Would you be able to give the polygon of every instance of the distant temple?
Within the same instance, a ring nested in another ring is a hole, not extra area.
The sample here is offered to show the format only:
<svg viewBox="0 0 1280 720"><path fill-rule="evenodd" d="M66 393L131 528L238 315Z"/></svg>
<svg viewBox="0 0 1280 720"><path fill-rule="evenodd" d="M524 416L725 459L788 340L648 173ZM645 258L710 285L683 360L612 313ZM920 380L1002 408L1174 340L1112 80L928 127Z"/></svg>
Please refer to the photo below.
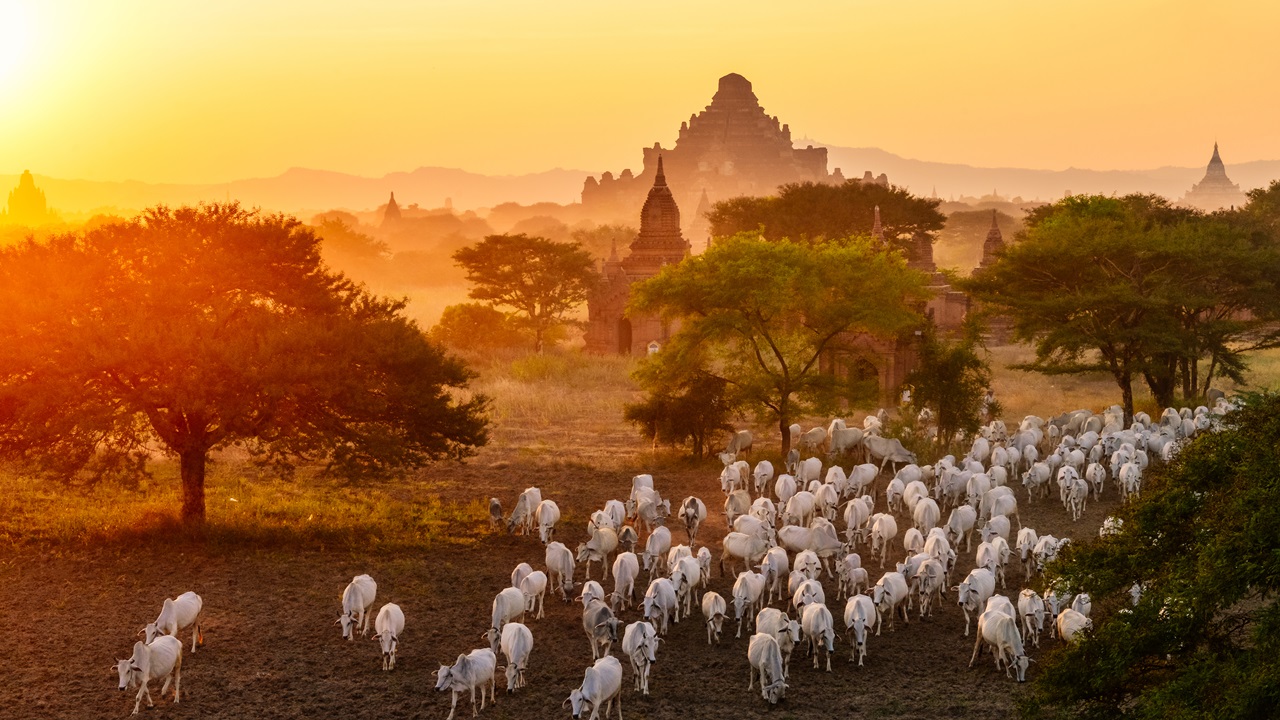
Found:
<svg viewBox="0 0 1280 720"><path fill-rule="evenodd" d="M632 283L656 276L664 265L679 262L690 255L691 245L681 234L679 209L666 180L662 159L659 155L656 162L653 184L643 204L639 234L631 244L626 258L619 260L616 245L603 265L601 285L588 301L588 325L585 335L587 352L599 354L646 354L652 346L655 350L664 345L674 330L656 316L627 317L625 311Z"/></svg>
<svg viewBox="0 0 1280 720"><path fill-rule="evenodd" d="M36 187L31 173L27 169L20 177L18 186L8 194L7 213L2 213L3 219L16 224L32 226L46 223L55 220L56 216L48 209L44 192Z"/></svg>
<svg viewBox="0 0 1280 720"><path fill-rule="evenodd" d="M1215 142L1212 156L1203 179L1192 187L1178 204L1207 211L1212 211L1242 206L1247 203L1247 197L1240 189L1239 185L1232 183L1226 174L1225 167L1219 155L1218 146Z"/></svg>
<svg viewBox="0 0 1280 720"><path fill-rule="evenodd" d="M663 149L659 143L643 150L643 170L636 176L627 168L616 179L612 173L586 179L582 193L582 206L590 216L615 221L627 221L634 217L655 177L658 156L664 157L667 181L676 200L687 208L699 208L683 228L698 242L704 230L695 226L714 202L740 196L761 196L774 193L780 185L799 182L843 183L845 179L838 168L830 174L827 170L827 149L820 147L793 148L790 127L767 115L752 90L752 84L739 74L729 74L719 79L718 89L707 108L682 123L674 149ZM883 174L875 178L868 172L862 181L889 183Z"/></svg>
<svg viewBox="0 0 1280 720"><path fill-rule="evenodd" d="M384 212L380 227L389 228L396 226L402 221L402 214L394 196L394 192L391 192L389 201Z"/></svg>
<svg viewBox="0 0 1280 720"><path fill-rule="evenodd" d="M992 209L992 224L989 230L984 243L982 257L978 268L986 268L993 264L996 260L999 254L1003 252L1005 246L1001 230L999 228L997 218L997 211Z"/></svg>

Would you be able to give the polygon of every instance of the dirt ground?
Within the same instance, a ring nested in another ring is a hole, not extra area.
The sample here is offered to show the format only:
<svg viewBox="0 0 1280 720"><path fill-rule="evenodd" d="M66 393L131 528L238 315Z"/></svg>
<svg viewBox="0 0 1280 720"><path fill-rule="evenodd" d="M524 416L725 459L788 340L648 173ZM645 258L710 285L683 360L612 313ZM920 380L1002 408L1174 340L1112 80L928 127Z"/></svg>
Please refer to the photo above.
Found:
<svg viewBox="0 0 1280 720"><path fill-rule="evenodd" d="M9 676L0 687L0 718L118 718L132 711L133 693L118 692L113 659L128 656L136 632L157 614L162 600L192 588L204 597L204 646L184 657L180 705L153 689L155 709L142 708L142 718L446 718L450 695L434 691L435 669L483 643L493 596L508 584L512 567L524 560L541 569L544 551L537 538L491 534L469 548L443 545L413 557L372 548L364 552L241 551L215 554L194 547L37 554L0 549L0 614L8 623L1 642ZM871 638L865 668L852 666L843 633L838 639L832 673L817 671L797 648L785 701L772 708L747 687L746 633L735 639L732 622L721 645L709 647L701 617L672 626L653 669L650 698L637 696L624 657L623 717L631 718L839 717L844 718L1012 717L1020 687L996 670L987 654L973 670L966 667L974 641L963 637L964 618L951 592L932 617ZM557 538L572 547L586 538L586 517L608 499L627 497L631 475L648 469L602 471L536 458L495 463L481 458L468 464L440 466L429 474L444 499L465 502L497 495L509 510L519 490L534 484L559 503L564 515ZM549 598L544 620L527 619L535 641L525 689L509 697L500 678L497 704L480 714L489 719L569 717L561 705L592 660L577 605ZM379 584L376 607L394 600L408 617L395 672L382 672L376 640L343 641L334 623L343 586L358 573L370 573ZM688 494L704 498L712 513L702 533L717 557L724 524L716 469L706 467L657 474L657 489L675 505ZM1118 499L1110 486L1102 504L1090 504L1086 518L1073 524L1055 498L1028 504L1020 491L1022 521L1041 533L1090 538ZM836 599L835 580L826 580L828 603L841 631L844 601ZM710 587L729 598L732 581L716 572ZM1021 570L1014 556L1007 595L1016 598ZM972 553L962 553L953 583L972 568ZM885 475L876 482L877 506L883 511ZM459 718L471 715L470 700L459 698ZM620 614L624 624L639 619L636 609ZM1036 658L1057 646L1047 638ZM881 571L866 561L873 583ZM683 528L672 528L676 543L684 539Z"/></svg>

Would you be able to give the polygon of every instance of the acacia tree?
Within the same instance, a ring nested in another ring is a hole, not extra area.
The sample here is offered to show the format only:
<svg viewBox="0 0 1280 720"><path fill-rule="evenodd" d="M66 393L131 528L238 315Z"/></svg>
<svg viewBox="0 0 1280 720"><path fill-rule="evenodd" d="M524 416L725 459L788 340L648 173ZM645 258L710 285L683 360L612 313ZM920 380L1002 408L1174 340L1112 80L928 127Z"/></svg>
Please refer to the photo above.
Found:
<svg viewBox="0 0 1280 720"><path fill-rule="evenodd" d="M828 408L838 399L865 400L848 396L849 386L819 365L824 355L844 349L851 334L862 332L891 337L918 324L922 319L912 308L926 299L923 275L907 269L898 255L875 251L867 241L860 239L804 244L783 240L771 242L744 234L715 243L704 253L663 269L658 275L633 286L628 314L659 314L680 326L660 352L648 359L640 372L651 377L645 384L677 387L682 379L698 372L724 380L736 402L755 410L764 420L777 422L787 452L791 420L811 408Z"/></svg>
<svg viewBox="0 0 1280 720"><path fill-rule="evenodd" d="M880 207L883 233L890 244L900 247L918 233L932 234L942 229L946 219L937 209L940 200L915 197L905 189L851 180L841 185L816 184L811 182L783 185L775 197L739 197L717 203L707 215L714 237L725 237L746 232L759 232L769 239L786 238L801 240L833 239L867 235L872 232L876 207Z"/></svg>
<svg viewBox="0 0 1280 720"><path fill-rule="evenodd" d="M1045 658L1026 712L1029 717L1128 718L1200 718L1222 720L1274 717L1280 696L1280 556L1276 551L1280 522L1280 395L1252 395L1245 408L1223 418L1225 429L1195 438L1171 463L1143 476L1142 499L1119 510L1120 531L1106 537L1072 544L1061 559L1047 568L1046 579L1067 593L1087 591L1092 597L1094 628L1079 641L1061 648ZM1142 594L1134 606L1129 591L1137 582Z"/></svg>
<svg viewBox="0 0 1280 720"><path fill-rule="evenodd" d="M1127 424L1133 416L1133 379L1145 379L1160 405L1171 405L1180 367L1194 368L1198 359L1210 357L1212 365L1201 388L1206 390L1214 369L1239 377L1245 351L1274 345L1277 339L1267 319L1275 316L1277 255L1274 246L1256 242L1217 219L1173 207L1156 196L1132 195L1124 197L1075 196L1031 212L1024 232L991 267L980 270L961 285L991 309L1011 319L1017 338L1034 342L1037 359L1026 367L1046 373L1109 372L1120 390ZM1241 314L1250 309L1258 313L1250 320Z"/></svg>
<svg viewBox="0 0 1280 720"><path fill-rule="evenodd" d="M533 333L536 352L542 353L546 331L566 322L567 314L586 300L596 281L595 266L590 254L577 243L558 243L543 238L517 235L491 235L475 245L460 249L452 256L467 274L467 280L475 285L468 296L496 306L510 308Z"/></svg>
<svg viewBox="0 0 1280 720"><path fill-rule="evenodd" d="M355 478L381 475L446 457L463 458L486 442L485 397L457 397L473 374L428 341L415 323L404 316L404 303L376 297L321 265L318 236L292 218L246 211L235 204L150 209L131 221L105 225L84 233L25 243L0 251L0 456L64 477L138 469L155 446L179 459L185 522L203 521L205 470L211 451L241 444L258 458L288 472L299 461L321 462L329 472Z"/></svg>

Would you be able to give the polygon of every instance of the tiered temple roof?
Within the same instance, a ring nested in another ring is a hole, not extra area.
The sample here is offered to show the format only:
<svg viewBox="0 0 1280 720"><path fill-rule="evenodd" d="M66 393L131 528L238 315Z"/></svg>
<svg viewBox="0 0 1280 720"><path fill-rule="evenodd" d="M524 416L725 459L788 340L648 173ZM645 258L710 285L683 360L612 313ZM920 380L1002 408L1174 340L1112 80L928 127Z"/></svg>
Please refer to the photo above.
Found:
<svg viewBox="0 0 1280 720"><path fill-rule="evenodd" d="M1207 211L1243 206L1247 202L1247 198L1238 185L1231 182L1226 173L1225 166L1220 157L1217 143L1215 142L1212 156L1203 179L1189 190L1179 204Z"/></svg>

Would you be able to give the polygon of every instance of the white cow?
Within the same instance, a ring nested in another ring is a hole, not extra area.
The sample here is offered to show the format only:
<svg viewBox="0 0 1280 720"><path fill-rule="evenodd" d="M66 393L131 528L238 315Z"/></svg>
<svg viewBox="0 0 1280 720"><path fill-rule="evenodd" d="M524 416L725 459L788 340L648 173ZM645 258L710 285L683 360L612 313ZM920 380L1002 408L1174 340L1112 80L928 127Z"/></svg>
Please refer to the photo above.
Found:
<svg viewBox="0 0 1280 720"><path fill-rule="evenodd" d="M513 693L526 684L524 675L533 646L533 639L532 634L528 627L521 623L513 622L504 626L500 643L500 649L506 660L505 674L507 681L507 693Z"/></svg>
<svg viewBox="0 0 1280 720"><path fill-rule="evenodd" d="M814 658L814 669L819 667L818 655L820 650L824 650L826 654L826 671L831 672L830 658L834 650L834 622L832 614L824 603L815 602L805 606L802 613L801 624L802 630L809 641L810 651Z"/></svg>
<svg viewBox="0 0 1280 720"><path fill-rule="evenodd" d="M1005 669L1007 675L1016 668L1016 677L1018 682L1024 682L1029 659L1025 652L1016 621L1002 610L985 611L979 618L974 650L968 667L972 667L984 641L992 647L997 669Z"/></svg>
<svg viewBox="0 0 1280 720"><path fill-rule="evenodd" d="M354 631L359 628L362 634L367 633L370 618L369 611L376 597L377 584L369 575L363 574L354 577L344 590L341 596L342 609L338 619L335 624L341 625L344 639L354 640Z"/></svg>
<svg viewBox="0 0 1280 720"><path fill-rule="evenodd" d="M598 720L602 706L606 718L613 703L617 702L619 720L622 720L621 698L622 670L620 662L615 657L607 656L598 660L590 667L586 669L583 682L579 687L573 690L564 704L570 706L575 720L583 717L584 713L590 712L589 720Z"/></svg>
<svg viewBox="0 0 1280 720"><path fill-rule="evenodd" d="M387 603L379 611L375 620L375 638L380 642L383 658L382 670L389 671L395 668L399 636L404 631L405 620L403 612L399 606L393 603Z"/></svg>
<svg viewBox="0 0 1280 720"><path fill-rule="evenodd" d="M1044 627L1044 623L1047 612L1043 598L1030 588L1020 591L1018 602L1018 613L1021 618L1022 631L1024 639L1030 638L1034 647L1039 647L1039 637Z"/></svg>
<svg viewBox="0 0 1280 720"><path fill-rule="evenodd" d="M545 563L549 580L560 592L563 599L568 602L574 586L573 580L575 569L575 562L573 554L561 543L556 540L547 545L545 553Z"/></svg>
<svg viewBox="0 0 1280 720"><path fill-rule="evenodd" d="M709 591L702 596L701 607L707 626L708 644L719 643L722 631L722 624L727 615L727 605L724 598L714 591Z"/></svg>
<svg viewBox="0 0 1280 720"><path fill-rule="evenodd" d="M776 639L771 635L764 633L756 633L750 639L748 649L748 658L750 669L749 690L752 690L757 674L760 679L762 697L772 705L785 697L786 684L781 652Z"/></svg>
<svg viewBox="0 0 1280 720"><path fill-rule="evenodd" d="M561 514L557 503L551 500L543 500L536 506L534 514L542 544L546 545L551 539L555 530L555 525L559 522Z"/></svg>
<svg viewBox="0 0 1280 720"><path fill-rule="evenodd" d="M631 552L621 552L616 556L612 567L615 585L612 601L613 606L620 606L622 610L628 610L635 597L635 584L638 578L640 566L637 556Z"/></svg>
<svg viewBox="0 0 1280 720"><path fill-rule="evenodd" d="M680 516L683 521L691 544L695 542L698 530L702 522L706 520L707 512L706 507L702 500L692 495L684 499L681 504Z"/></svg>
<svg viewBox="0 0 1280 720"><path fill-rule="evenodd" d="M761 496L766 495L768 484L774 477L774 468L771 462L766 460L762 460L756 464L753 473L753 483L757 496Z"/></svg>
<svg viewBox="0 0 1280 720"><path fill-rule="evenodd" d="M865 595L857 594L849 598L846 604L844 612L844 621L847 629L852 632L851 653L851 661L856 660L859 667L863 666L863 661L867 654L866 646L867 632L870 627L876 623L877 611L872 599Z"/></svg>
<svg viewBox="0 0 1280 720"><path fill-rule="evenodd" d="M546 591L548 583L548 577L546 573L540 570L531 572L522 579L519 588L526 601L526 612L534 612L536 620L544 617L544 604Z"/></svg>
<svg viewBox="0 0 1280 720"><path fill-rule="evenodd" d="M199 620L199 616L202 609L202 598L193 591L188 591L172 599L165 599L160 614L155 622L148 624L144 630L146 643L150 643L158 634L176 636L179 631L188 627L192 628L191 654L196 652L197 641L203 643Z"/></svg>
<svg viewBox="0 0 1280 720"><path fill-rule="evenodd" d="M140 641L135 642L132 656L127 659L119 660L116 667L119 677L119 688L122 692L138 684L139 688L135 701L134 714L138 713L142 699L145 695L149 707L154 707L149 688L149 682L154 679L164 678L164 682L160 690L162 696L172 680L174 687L174 704L180 701L180 688L182 653L182 643L173 636L162 635L147 643Z"/></svg>
<svg viewBox="0 0 1280 720"><path fill-rule="evenodd" d="M738 631L736 637L741 637L742 624L744 619L750 620L755 614L757 605L761 604L764 591L765 581L763 575L749 571L744 571L738 575L733 588L733 597L732 601L738 626Z"/></svg>
<svg viewBox="0 0 1280 720"><path fill-rule="evenodd" d="M479 715L475 703L475 689L480 688L480 710L485 706L485 686L488 686L490 700L496 701L495 685L496 655L490 648L481 648L459 655L453 666L443 665L436 672L437 680L436 691L450 690L452 694L451 711L447 720L451 720L455 717L458 693L470 690L474 716Z"/></svg>
<svg viewBox="0 0 1280 720"><path fill-rule="evenodd" d="M649 622L641 620L627 625L624 632L622 643L623 652L630 660L634 678L634 689L645 695L649 695L649 680L650 668L656 660L656 652L659 642L655 629Z"/></svg>
<svg viewBox="0 0 1280 720"><path fill-rule="evenodd" d="M909 624L906 602L909 594L909 589L907 581L901 573L895 571L885 573L872 590L872 601L877 611L876 636L880 635L882 623L886 614L890 615L891 629L894 629L896 611L899 607L905 623Z"/></svg>
<svg viewBox="0 0 1280 720"><path fill-rule="evenodd" d="M988 599L995 593L995 575L990 569L980 567L971 571L964 581L951 589L957 593L957 602L964 612L965 616L965 637L968 636L971 617L978 617L985 607Z"/></svg>

